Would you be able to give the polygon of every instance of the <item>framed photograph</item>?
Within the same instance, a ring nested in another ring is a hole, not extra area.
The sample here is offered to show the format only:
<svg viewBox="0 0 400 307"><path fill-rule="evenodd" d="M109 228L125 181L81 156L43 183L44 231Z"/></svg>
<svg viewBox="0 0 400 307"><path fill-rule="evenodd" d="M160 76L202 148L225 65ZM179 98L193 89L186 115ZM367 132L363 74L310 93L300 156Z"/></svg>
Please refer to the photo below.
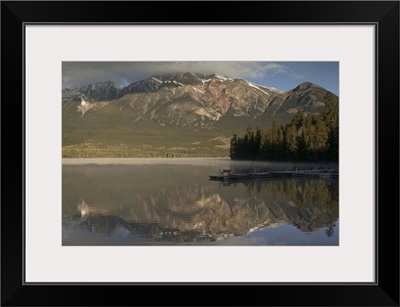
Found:
<svg viewBox="0 0 400 307"><path fill-rule="evenodd" d="M2 46L2 125L1 298L3 306L154 305L399 306L399 2L313 2L143 2L7 2L1 2ZM247 295L231 296L234 290L245 290ZM146 291L158 291L160 295L148 296ZM185 302L182 291L194 299ZM181 13L191 11L190 21Z"/></svg>

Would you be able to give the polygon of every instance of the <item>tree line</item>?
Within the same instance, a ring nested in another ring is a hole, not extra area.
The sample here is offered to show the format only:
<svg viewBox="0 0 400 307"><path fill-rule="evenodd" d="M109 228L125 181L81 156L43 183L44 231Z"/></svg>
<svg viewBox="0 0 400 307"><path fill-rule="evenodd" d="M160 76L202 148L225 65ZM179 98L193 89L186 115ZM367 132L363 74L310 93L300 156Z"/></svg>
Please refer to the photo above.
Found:
<svg viewBox="0 0 400 307"><path fill-rule="evenodd" d="M339 139L338 122L339 116L338 103L328 99L325 105L325 111L320 114L306 114L300 111L294 115L290 123L278 126L274 120L272 126L266 131L258 125L255 130L249 125L243 137L234 134L230 142L230 157L234 160L260 160L283 161L338 161L338 153Z"/></svg>

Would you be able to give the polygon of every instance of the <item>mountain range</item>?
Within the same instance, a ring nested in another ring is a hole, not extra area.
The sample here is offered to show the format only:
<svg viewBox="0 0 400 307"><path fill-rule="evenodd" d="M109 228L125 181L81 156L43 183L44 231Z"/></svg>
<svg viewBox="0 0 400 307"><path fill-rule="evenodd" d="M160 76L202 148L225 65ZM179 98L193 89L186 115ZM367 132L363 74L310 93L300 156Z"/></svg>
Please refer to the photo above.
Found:
<svg viewBox="0 0 400 307"><path fill-rule="evenodd" d="M262 126L268 128L274 120L278 123L287 123L297 111L314 114L324 111L326 100L338 101L338 97L322 87L310 82L304 82L291 90L285 91L252 83L243 79L235 79L214 74L204 75L185 72L152 76L146 79L122 87L110 81L97 83L79 87L63 88L62 93L63 144L63 157L75 157L80 149L81 153L90 147L91 156L115 156L117 151L123 156L160 156L171 154L187 156L197 155L226 155L229 149L229 139L233 133L242 133L249 124Z"/></svg>

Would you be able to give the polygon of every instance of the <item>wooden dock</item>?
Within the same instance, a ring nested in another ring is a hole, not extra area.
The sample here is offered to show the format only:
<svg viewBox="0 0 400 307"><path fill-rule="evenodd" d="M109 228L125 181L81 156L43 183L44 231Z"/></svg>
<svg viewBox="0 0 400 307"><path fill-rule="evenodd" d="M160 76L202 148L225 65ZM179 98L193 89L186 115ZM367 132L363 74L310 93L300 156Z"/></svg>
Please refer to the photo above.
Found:
<svg viewBox="0 0 400 307"><path fill-rule="evenodd" d="M261 172L247 173L236 173L226 172L225 170L217 175L210 175L209 178L210 180L217 181L229 182L251 180L263 179L276 178L289 178L293 177L306 178L315 178L334 179L338 179L339 173L337 169L329 169L331 170L323 169L310 169L308 170L287 170L266 172L266 171Z"/></svg>

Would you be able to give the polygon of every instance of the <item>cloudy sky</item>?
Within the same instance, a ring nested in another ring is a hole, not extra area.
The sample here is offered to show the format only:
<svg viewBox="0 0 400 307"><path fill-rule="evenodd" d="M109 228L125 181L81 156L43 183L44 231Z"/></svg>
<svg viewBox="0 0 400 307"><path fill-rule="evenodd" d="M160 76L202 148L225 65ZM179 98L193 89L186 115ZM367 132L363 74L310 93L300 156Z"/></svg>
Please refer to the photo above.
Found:
<svg viewBox="0 0 400 307"><path fill-rule="evenodd" d="M206 62L201 62L63 62L62 69L62 77L63 87L79 86L97 82L108 81L112 81L122 86L144 79L152 75L176 72L186 72L206 74L214 74L221 75L233 78L242 78L257 84L276 88L285 91L295 88L298 84L308 81L315 83L338 95L339 89L339 62L226 62Z"/></svg>

